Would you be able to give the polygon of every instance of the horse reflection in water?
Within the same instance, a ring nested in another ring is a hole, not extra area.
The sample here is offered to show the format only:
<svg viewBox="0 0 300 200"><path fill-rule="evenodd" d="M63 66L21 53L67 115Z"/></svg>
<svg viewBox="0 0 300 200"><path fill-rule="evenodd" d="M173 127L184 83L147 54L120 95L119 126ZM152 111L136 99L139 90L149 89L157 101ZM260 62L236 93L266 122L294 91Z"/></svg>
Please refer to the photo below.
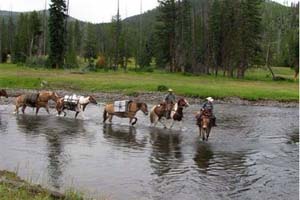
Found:
<svg viewBox="0 0 300 200"><path fill-rule="evenodd" d="M181 136L180 132L172 131L168 130L164 130L156 128L151 128L151 136L150 141L152 145L152 151L150 159L150 163L152 168L153 168L155 174L159 176L162 176L167 173L174 169L178 168L181 163L182 163L184 159L181 150Z"/></svg>
<svg viewBox="0 0 300 200"><path fill-rule="evenodd" d="M68 160L65 155L64 148L64 144L67 143L66 139L74 139L74 136L86 131L83 125L83 121L77 121L75 122L70 120L68 121L55 118L51 118L43 116L20 115L16 117L17 126L25 133L28 138L34 137L38 135L43 135L47 142L48 164L47 169L49 179L51 186L56 189L60 189L62 185L63 181L64 167L68 164ZM60 127L59 132L55 127ZM62 126L64 128L61 130Z"/></svg>
<svg viewBox="0 0 300 200"><path fill-rule="evenodd" d="M142 148L146 146L147 142L147 138L143 136L141 139L137 139L136 134L136 128L132 126L115 126L111 124L104 124L103 128L103 132L104 138L108 141L117 145L118 146L132 148Z"/></svg>
<svg viewBox="0 0 300 200"><path fill-rule="evenodd" d="M203 169L204 170L208 169L210 164L210 160L212 159L214 154L213 153L209 144L205 143L199 143L197 146L196 154L195 155L194 160L199 169Z"/></svg>

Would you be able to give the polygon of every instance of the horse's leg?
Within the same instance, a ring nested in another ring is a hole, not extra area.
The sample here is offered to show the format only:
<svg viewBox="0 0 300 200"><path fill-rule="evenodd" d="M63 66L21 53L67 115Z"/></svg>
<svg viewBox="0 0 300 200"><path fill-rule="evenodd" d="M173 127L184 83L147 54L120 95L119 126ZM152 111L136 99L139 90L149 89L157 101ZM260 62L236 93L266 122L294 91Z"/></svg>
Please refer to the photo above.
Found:
<svg viewBox="0 0 300 200"><path fill-rule="evenodd" d="M61 110L64 112L64 116L65 118L67 114L64 108Z"/></svg>
<svg viewBox="0 0 300 200"><path fill-rule="evenodd" d="M171 125L169 128L170 129L172 129L174 125L174 120L172 120Z"/></svg>
<svg viewBox="0 0 300 200"><path fill-rule="evenodd" d="M201 131L201 127L199 125L199 136L201 139L201 133L202 135Z"/></svg>
<svg viewBox="0 0 300 200"><path fill-rule="evenodd" d="M75 115L75 120L80 112L77 111Z"/></svg>
<svg viewBox="0 0 300 200"><path fill-rule="evenodd" d="M163 121L161 120L165 118L160 118L156 121L155 125L156 125L158 121L159 122L165 127L163 128L167 128L165 123L161 122Z"/></svg>
<svg viewBox="0 0 300 200"><path fill-rule="evenodd" d="M36 114L37 116L40 108L38 105L36 108Z"/></svg>
<svg viewBox="0 0 300 200"><path fill-rule="evenodd" d="M22 108L22 113L25 114L26 105L23 105Z"/></svg>
<svg viewBox="0 0 300 200"><path fill-rule="evenodd" d="M132 119L136 120L130 124L133 126L137 123L138 119L135 117Z"/></svg>
<svg viewBox="0 0 300 200"><path fill-rule="evenodd" d="M201 129L202 135L202 140L205 141L205 136L206 130Z"/></svg>
<svg viewBox="0 0 300 200"><path fill-rule="evenodd" d="M16 105L15 112L15 114L19 114L19 105Z"/></svg>
<svg viewBox="0 0 300 200"><path fill-rule="evenodd" d="M207 135L206 140L207 142L210 134L211 128L208 128L207 131Z"/></svg>
<svg viewBox="0 0 300 200"><path fill-rule="evenodd" d="M112 123L113 115L111 114L110 113L108 119L109 117L109 123Z"/></svg>
<svg viewBox="0 0 300 200"><path fill-rule="evenodd" d="M45 108L48 114L50 115L49 106L47 105L46 104Z"/></svg>

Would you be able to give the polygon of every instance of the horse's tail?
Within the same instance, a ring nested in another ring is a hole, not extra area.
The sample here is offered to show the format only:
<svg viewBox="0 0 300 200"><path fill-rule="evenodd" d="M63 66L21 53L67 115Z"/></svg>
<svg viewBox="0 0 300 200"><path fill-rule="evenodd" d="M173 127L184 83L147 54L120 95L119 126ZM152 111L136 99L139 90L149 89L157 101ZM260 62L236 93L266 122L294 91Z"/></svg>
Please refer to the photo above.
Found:
<svg viewBox="0 0 300 200"><path fill-rule="evenodd" d="M107 118L107 113L106 108L104 108L103 117L103 122L104 124Z"/></svg>

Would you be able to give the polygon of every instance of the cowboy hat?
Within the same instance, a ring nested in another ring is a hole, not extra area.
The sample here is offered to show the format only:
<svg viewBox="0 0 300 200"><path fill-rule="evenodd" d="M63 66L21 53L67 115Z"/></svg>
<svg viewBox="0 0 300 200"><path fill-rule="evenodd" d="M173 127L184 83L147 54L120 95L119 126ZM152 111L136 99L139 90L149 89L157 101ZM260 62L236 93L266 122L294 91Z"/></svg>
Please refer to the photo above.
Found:
<svg viewBox="0 0 300 200"><path fill-rule="evenodd" d="M168 92L172 92L174 91L170 88L169 90L168 88Z"/></svg>
<svg viewBox="0 0 300 200"><path fill-rule="evenodd" d="M209 98L205 98L210 102L213 102L215 100L211 97L207 97Z"/></svg>

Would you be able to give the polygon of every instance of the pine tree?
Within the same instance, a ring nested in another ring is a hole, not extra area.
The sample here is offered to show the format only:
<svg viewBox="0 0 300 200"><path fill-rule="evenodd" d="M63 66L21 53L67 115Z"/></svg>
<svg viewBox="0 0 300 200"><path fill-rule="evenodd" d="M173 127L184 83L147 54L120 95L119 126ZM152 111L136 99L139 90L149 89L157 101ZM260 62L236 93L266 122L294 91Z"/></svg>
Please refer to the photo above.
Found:
<svg viewBox="0 0 300 200"><path fill-rule="evenodd" d="M34 11L29 14L29 23L30 39L29 56L30 57L32 57L32 54L37 54L37 51L39 47L40 37L42 34L42 25L41 20L39 17L37 12L35 11Z"/></svg>
<svg viewBox="0 0 300 200"><path fill-rule="evenodd" d="M51 67L58 68L62 68L64 63L66 41L65 40L65 31L66 33L65 27L66 13L65 15L66 9L66 5L65 0L51 0L52 3L51 3L49 11L50 12L49 23L49 33L50 39L49 37L50 44L49 65L50 63Z"/></svg>
<svg viewBox="0 0 300 200"><path fill-rule="evenodd" d="M240 44L241 44L239 49L241 53L240 61L238 66L237 75L238 78L244 78L245 72L250 65L254 62L260 47L259 46L261 27L261 14L260 12L261 0L246 0L241 1L241 5L240 28Z"/></svg>
<svg viewBox="0 0 300 200"><path fill-rule="evenodd" d="M176 25L177 15L176 4L175 0L159 0L159 9L160 13L158 17L157 16L156 37L156 42L158 46L156 48L156 59L158 64L162 67L166 67L167 70L171 72L175 72L178 67L176 61L176 50L175 52L176 44Z"/></svg>
<svg viewBox="0 0 300 200"><path fill-rule="evenodd" d="M95 25L94 25L90 23L87 26L85 41L84 53L84 57L87 59L92 60L96 58L97 58L97 53L96 40L96 36Z"/></svg>
<svg viewBox="0 0 300 200"><path fill-rule="evenodd" d="M75 43L74 46L76 53L76 55L81 55L82 41L82 35L83 37L81 26L80 28L80 23L77 19L75 22L74 33L74 39Z"/></svg>
<svg viewBox="0 0 300 200"><path fill-rule="evenodd" d="M78 66L76 52L76 43L74 31L75 31L75 27L74 23L68 23L67 32L67 46L65 62L65 66L69 68L79 67Z"/></svg>

